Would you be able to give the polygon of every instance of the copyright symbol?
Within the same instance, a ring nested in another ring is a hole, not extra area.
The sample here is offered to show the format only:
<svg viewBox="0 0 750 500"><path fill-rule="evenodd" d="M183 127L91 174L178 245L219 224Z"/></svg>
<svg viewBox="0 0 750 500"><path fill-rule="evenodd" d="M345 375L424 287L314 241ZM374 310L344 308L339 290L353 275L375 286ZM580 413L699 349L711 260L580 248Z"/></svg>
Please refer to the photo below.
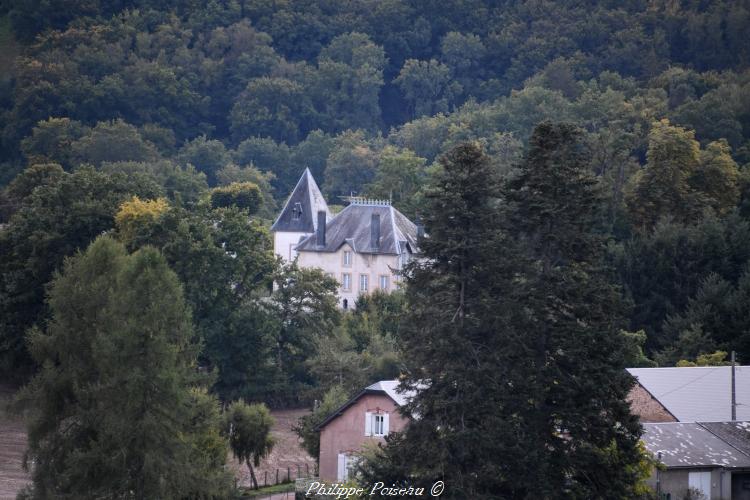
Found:
<svg viewBox="0 0 750 500"><path fill-rule="evenodd" d="M443 492L445 487L443 481L436 481L438 482L434 483L430 491L430 492L433 497L437 497L441 495Z"/></svg>

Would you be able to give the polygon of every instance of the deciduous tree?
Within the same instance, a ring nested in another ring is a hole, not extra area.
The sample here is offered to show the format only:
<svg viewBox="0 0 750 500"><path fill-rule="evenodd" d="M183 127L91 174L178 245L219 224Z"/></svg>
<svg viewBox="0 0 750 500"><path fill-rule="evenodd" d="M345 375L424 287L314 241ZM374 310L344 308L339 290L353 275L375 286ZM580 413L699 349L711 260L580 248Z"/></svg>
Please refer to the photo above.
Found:
<svg viewBox="0 0 750 500"><path fill-rule="evenodd" d="M261 459L269 455L276 441L270 434L274 420L265 404L247 404L243 401L235 401L226 409L225 422L225 431L229 438L230 447L240 463L244 462L250 471L253 487L257 490L258 484L253 467L259 467Z"/></svg>

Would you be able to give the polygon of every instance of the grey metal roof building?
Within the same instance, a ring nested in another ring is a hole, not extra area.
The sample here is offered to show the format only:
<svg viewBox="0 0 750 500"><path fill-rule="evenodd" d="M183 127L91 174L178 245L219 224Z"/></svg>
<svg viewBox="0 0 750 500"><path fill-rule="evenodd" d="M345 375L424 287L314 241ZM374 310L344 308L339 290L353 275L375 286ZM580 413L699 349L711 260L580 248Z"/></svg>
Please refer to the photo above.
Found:
<svg viewBox="0 0 750 500"><path fill-rule="evenodd" d="M331 217L331 213L323 196L309 169L307 167L287 200L280 214L272 226L270 231L279 232L289 232L312 233L318 228L318 212L324 212L328 221Z"/></svg>
<svg viewBox="0 0 750 500"><path fill-rule="evenodd" d="M353 199L351 203L327 223L322 244L318 235L312 234L300 242L295 249L299 252L336 252L345 243L349 243L353 250L358 253L400 255L404 253L417 253L417 226L387 202L361 199Z"/></svg>
<svg viewBox="0 0 750 500"><path fill-rule="evenodd" d="M627 369L637 379L639 384L666 408L680 422L731 421L731 366L711 366L706 367L640 368ZM750 366L737 366L735 370L736 382L736 420L750 420Z"/></svg>

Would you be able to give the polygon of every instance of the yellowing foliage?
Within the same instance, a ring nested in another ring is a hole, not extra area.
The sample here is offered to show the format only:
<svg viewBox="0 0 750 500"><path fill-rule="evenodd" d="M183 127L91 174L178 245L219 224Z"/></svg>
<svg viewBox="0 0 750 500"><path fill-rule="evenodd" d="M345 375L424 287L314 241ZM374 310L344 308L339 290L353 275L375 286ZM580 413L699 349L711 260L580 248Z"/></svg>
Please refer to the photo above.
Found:
<svg viewBox="0 0 750 500"><path fill-rule="evenodd" d="M132 243L135 238L138 228L143 226L158 219L169 207L167 200L163 198L159 198L154 200L142 200L135 195L133 198L121 204L115 218L115 224L122 241L126 244Z"/></svg>

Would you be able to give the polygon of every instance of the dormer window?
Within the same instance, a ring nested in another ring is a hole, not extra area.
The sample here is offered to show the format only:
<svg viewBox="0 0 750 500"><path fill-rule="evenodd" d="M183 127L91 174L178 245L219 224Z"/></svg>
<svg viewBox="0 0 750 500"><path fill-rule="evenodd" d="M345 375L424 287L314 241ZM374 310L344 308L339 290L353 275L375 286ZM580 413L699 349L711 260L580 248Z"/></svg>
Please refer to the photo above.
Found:
<svg viewBox="0 0 750 500"><path fill-rule="evenodd" d="M302 206L300 202L296 202L293 207L292 212L292 219L295 220L300 220L302 216Z"/></svg>

